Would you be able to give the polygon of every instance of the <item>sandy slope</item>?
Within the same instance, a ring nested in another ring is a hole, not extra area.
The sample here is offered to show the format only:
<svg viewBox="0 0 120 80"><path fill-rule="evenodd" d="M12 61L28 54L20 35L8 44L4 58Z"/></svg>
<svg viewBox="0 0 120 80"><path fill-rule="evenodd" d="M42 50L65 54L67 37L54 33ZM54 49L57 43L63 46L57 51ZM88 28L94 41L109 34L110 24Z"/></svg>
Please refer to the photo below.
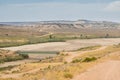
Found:
<svg viewBox="0 0 120 80"><path fill-rule="evenodd" d="M83 54L90 52L99 51L104 49L108 46L103 46L99 48L94 50L87 51L83 51L79 52L80 51L76 52L67 52L69 56L68 55L65 59L65 61L69 63L72 62L73 58L74 58Z"/></svg>
<svg viewBox="0 0 120 80"><path fill-rule="evenodd" d="M84 47L98 45L111 45L120 43L120 38L112 38L106 39L102 38L104 39L92 39L78 40L69 40L65 42L56 42L46 43L34 44L21 46L13 47L4 48L2 49L7 49L15 51L19 50L26 51L55 51L70 50L74 50Z"/></svg>
<svg viewBox="0 0 120 80"><path fill-rule="evenodd" d="M109 61L102 63L101 63L90 69L83 73L72 79L73 80L120 80L120 61L112 60L113 61Z"/></svg>
<svg viewBox="0 0 120 80"><path fill-rule="evenodd" d="M5 67L18 65L26 63L35 62L39 60L31 60L27 59L25 60L21 60L9 62L6 62L2 64L0 64L0 68Z"/></svg>
<svg viewBox="0 0 120 80"><path fill-rule="evenodd" d="M28 68L28 70L26 69L25 68L26 64L23 64L25 66L21 68L24 68L25 71L21 72L23 71L16 73L4 74L5 73L1 74L0 73L0 78L19 78L23 76L25 74L29 74L37 72L41 69L45 69L46 68L50 65L51 66L55 66L63 64L61 63L36 63L37 65L33 67L34 68L29 70ZM31 67L28 63L27 65L28 65L30 66L26 67L27 68ZM31 62L31 65L36 65L34 63L32 64ZM17 67L16 66L16 68L17 68ZM20 67L19 66L19 68L20 68Z"/></svg>
<svg viewBox="0 0 120 80"><path fill-rule="evenodd" d="M11 74L3 75L5 74L2 75L0 74L1 77L4 78L18 78L25 74L32 73L36 72L40 70L40 68L36 68L38 69L34 69L26 72L15 74Z"/></svg>

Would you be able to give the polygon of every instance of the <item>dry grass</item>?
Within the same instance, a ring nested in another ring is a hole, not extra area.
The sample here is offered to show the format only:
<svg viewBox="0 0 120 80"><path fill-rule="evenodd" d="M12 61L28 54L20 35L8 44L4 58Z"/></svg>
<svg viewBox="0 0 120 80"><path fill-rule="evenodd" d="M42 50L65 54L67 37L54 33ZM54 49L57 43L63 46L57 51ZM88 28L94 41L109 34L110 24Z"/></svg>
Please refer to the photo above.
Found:
<svg viewBox="0 0 120 80"><path fill-rule="evenodd" d="M85 59L83 58L90 57L95 57L100 58L105 56L111 53L115 52L120 51L120 45L115 45L113 46L109 46L102 50L98 51L88 52L84 54L80 54L82 55L76 57L75 59L81 58Z"/></svg>
<svg viewBox="0 0 120 80"><path fill-rule="evenodd" d="M58 63L59 62L55 63L52 63L57 59L53 59L53 62L49 63L50 62L46 63L40 63L42 62L36 63L31 63L18 66L18 68L21 68L21 71L26 72L28 70L33 70L34 67L34 69L37 68L42 68L37 71L32 73L27 74L27 73L22 76L18 79L0 79L1 80L43 80L41 79L45 80L43 79L48 80L69 80L78 74L79 74L85 71L89 68L92 67L97 64L103 62L107 60L114 59L120 60L120 54L119 56L120 49L120 45L112 45L114 46L109 46L103 49L104 50L99 50L91 52L86 53L79 56L73 59L82 58L83 58L83 59L87 57L97 57L97 60L88 62L84 62L70 63L65 63L64 65L64 62ZM62 58L66 57L66 55L61 55L64 57Z"/></svg>

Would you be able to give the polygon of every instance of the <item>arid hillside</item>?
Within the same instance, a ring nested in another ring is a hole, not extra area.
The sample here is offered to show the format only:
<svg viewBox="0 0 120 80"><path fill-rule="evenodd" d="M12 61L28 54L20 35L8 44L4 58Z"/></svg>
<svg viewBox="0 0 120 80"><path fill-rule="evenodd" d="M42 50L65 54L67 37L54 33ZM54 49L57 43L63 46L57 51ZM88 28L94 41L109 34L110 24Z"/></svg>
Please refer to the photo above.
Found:
<svg viewBox="0 0 120 80"><path fill-rule="evenodd" d="M116 32L120 30L120 23L113 22L103 21L98 21L82 20L78 20L76 21L49 21L33 22L12 22L0 23L1 24L0 26L4 26L1 28L5 28L5 26L10 26L9 28L11 27L13 29L18 29L27 30L29 34L30 33L35 34L35 32L57 32L61 33L68 32L77 32L82 33L84 34L85 32L85 35L87 30L88 34L91 33L95 33L92 31L96 31L95 34L97 31L101 33L101 31L108 33L112 33L112 30Z"/></svg>
<svg viewBox="0 0 120 80"><path fill-rule="evenodd" d="M72 51L64 51L60 52L57 56L53 57L51 57L32 63L25 63L15 66L9 67L11 66L0 68L0 80L37 80L89 80L119 80L120 78L119 66L120 64L120 44L116 44L118 45L104 46L100 46L102 45L96 46L91 46L78 49L80 50Z"/></svg>
<svg viewBox="0 0 120 80"><path fill-rule="evenodd" d="M28 56L24 54L18 54L18 53L13 51L0 49L0 64L6 62L14 61L19 60L20 60L28 58Z"/></svg>

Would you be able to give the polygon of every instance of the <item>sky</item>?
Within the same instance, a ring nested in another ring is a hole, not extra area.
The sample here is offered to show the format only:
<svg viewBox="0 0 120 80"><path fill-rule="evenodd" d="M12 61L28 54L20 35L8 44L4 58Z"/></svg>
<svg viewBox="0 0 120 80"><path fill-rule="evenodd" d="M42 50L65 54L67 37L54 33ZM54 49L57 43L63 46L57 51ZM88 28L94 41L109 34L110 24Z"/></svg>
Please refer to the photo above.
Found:
<svg viewBox="0 0 120 80"><path fill-rule="evenodd" d="M109 21L120 22L120 0L0 0L0 22L16 22L33 21L41 21L58 20L76 20L83 19L99 21Z"/></svg>

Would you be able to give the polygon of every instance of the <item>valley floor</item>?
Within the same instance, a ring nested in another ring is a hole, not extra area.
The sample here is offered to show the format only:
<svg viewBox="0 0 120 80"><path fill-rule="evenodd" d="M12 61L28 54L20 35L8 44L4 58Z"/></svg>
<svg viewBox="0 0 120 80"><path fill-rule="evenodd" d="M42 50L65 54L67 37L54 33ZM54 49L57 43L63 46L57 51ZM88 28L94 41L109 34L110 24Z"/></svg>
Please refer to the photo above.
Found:
<svg viewBox="0 0 120 80"><path fill-rule="evenodd" d="M14 47L1 48L3 49L6 49L14 51L64 51L62 50L67 51L74 50L84 47L92 46L99 45L111 45L120 43L120 38L100 38L98 39L83 39L73 40L69 40L65 42L57 42L43 43L36 44L26 45Z"/></svg>

